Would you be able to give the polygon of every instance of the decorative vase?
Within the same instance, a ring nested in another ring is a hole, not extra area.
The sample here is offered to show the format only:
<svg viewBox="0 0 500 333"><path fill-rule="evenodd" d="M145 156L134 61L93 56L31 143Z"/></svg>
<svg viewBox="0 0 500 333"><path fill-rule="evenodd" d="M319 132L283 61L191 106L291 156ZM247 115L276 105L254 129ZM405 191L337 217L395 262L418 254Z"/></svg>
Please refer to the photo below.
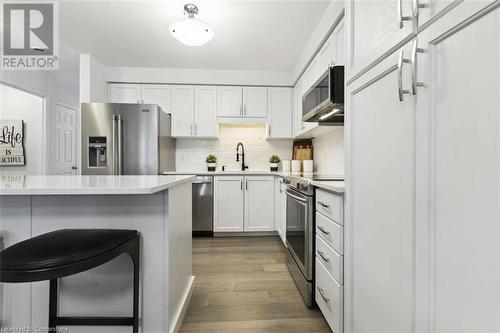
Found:
<svg viewBox="0 0 500 333"><path fill-rule="evenodd" d="M210 172L216 171L216 163L207 163L208 171L212 171Z"/></svg>
<svg viewBox="0 0 500 333"><path fill-rule="evenodd" d="M276 172L278 171L279 163L270 163L270 171L272 172Z"/></svg>

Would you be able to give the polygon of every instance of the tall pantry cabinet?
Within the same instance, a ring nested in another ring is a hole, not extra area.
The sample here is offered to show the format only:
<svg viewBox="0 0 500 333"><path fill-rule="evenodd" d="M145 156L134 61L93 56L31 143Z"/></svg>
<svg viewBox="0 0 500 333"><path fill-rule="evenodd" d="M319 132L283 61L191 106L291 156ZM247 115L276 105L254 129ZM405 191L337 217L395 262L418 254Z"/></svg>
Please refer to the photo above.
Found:
<svg viewBox="0 0 500 333"><path fill-rule="evenodd" d="M360 57L359 65L347 66L350 71L346 95L346 146L347 150L344 296L345 304L345 332L390 331L406 332L413 331L465 331L474 332L499 331L500 249L499 241L500 197L500 3L491 1L429 1L426 8L413 7L409 14L414 29L406 36L395 38L402 41L391 46L380 43L388 51L368 65L362 62L371 56ZM367 1L353 1L345 7L351 45L363 43L352 30L361 29L348 8ZM349 61L357 58L350 52ZM358 54L364 49L359 45Z"/></svg>

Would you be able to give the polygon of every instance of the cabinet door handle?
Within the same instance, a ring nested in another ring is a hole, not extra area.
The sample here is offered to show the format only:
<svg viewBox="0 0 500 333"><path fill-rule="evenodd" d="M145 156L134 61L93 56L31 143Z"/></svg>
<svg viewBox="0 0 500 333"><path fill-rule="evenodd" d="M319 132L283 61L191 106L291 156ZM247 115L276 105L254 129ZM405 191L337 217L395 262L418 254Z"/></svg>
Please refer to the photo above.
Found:
<svg viewBox="0 0 500 333"><path fill-rule="evenodd" d="M243 114L246 115L246 104L243 104Z"/></svg>
<svg viewBox="0 0 500 333"><path fill-rule="evenodd" d="M243 182L241 178L240 179L240 188L242 192L243 190Z"/></svg>
<svg viewBox="0 0 500 333"><path fill-rule="evenodd" d="M243 105L240 105L240 115L243 115Z"/></svg>
<svg viewBox="0 0 500 333"><path fill-rule="evenodd" d="M317 202L317 203L325 208L330 208L330 205L328 205L320 201Z"/></svg>
<svg viewBox="0 0 500 333"><path fill-rule="evenodd" d="M398 11L399 25L400 29L402 29L404 25L404 21L411 21L413 17L409 16L403 16L402 0L398 0Z"/></svg>
<svg viewBox="0 0 500 333"><path fill-rule="evenodd" d="M197 128L197 124L194 124L194 127L195 135L198 135Z"/></svg>
<svg viewBox="0 0 500 333"><path fill-rule="evenodd" d="M323 233L326 235L328 235L331 233L323 228L324 227L319 226L318 225L318 229Z"/></svg>
<svg viewBox="0 0 500 333"><path fill-rule="evenodd" d="M190 128L190 132L192 136L193 134L193 126L191 123Z"/></svg>
<svg viewBox="0 0 500 333"><path fill-rule="evenodd" d="M318 250L318 253L321 258L326 262L330 262L330 259L325 256L324 252Z"/></svg>
<svg viewBox="0 0 500 333"><path fill-rule="evenodd" d="M411 93L407 90L403 90L403 75L402 71L403 63L410 63L410 60L404 58L404 50L401 50L399 55L397 68L398 72L398 91L399 101L402 102L404 101L404 96L405 94L409 94Z"/></svg>
<svg viewBox="0 0 500 333"><path fill-rule="evenodd" d="M329 298L325 296L325 294L323 293L325 293L324 289L323 289L318 286L318 291L320 295L326 303L329 303Z"/></svg>
<svg viewBox="0 0 500 333"><path fill-rule="evenodd" d="M417 87L421 87L424 86L424 82L418 82L417 77L417 53L425 53L425 49L418 48L418 41L416 38L413 42L412 53L411 57L412 71L412 94L415 95L417 94Z"/></svg>
<svg viewBox="0 0 500 333"><path fill-rule="evenodd" d="M269 123L268 128L268 136L271 136L271 126Z"/></svg>
<svg viewBox="0 0 500 333"><path fill-rule="evenodd" d="M248 179L245 179L245 188L248 192Z"/></svg>

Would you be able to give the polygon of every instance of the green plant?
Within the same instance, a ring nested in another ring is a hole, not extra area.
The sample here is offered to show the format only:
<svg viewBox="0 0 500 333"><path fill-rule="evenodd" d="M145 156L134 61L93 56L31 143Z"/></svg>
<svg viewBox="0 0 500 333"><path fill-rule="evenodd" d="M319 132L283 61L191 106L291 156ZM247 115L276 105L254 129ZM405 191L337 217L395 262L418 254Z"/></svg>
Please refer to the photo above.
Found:
<svg viewBox="0 0 500 333"><path fill-rule="evenodd" d="M217 161L217 157L215 155L211 154L207 156L206 161L208 163L216 163Z"/></svg>
<svg viewBox="0 0 500 333"><path fill-rule="evenodd" d="M279 163L281 161L279 156L275 155L273 155L269 158L269 162L272 163Z"/></svg>

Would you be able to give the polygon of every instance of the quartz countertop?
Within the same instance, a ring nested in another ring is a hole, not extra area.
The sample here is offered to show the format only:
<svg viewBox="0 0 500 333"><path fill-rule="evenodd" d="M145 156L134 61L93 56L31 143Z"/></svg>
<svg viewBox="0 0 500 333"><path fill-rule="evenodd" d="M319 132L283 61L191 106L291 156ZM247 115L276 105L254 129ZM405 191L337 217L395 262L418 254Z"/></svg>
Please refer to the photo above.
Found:
<svg viewBox="0 0 500 333"><path fill-rule="evenodd" d="M344 193L345 191L345 186L344 181L318 181L314 180L310 183L314 186L320 188L338 193Z"/></svg>
<svg viewBox="0 0 500 333"><path fill-rule="evenodd" d="M186 182L190 182L194 180L194 176L180 175L157 176L153 175L135 176L103 176L43 175L39 176L33 175L19 176L15 175L2 175L0 181L0 195L104 195L153 194Z"/></svg>

